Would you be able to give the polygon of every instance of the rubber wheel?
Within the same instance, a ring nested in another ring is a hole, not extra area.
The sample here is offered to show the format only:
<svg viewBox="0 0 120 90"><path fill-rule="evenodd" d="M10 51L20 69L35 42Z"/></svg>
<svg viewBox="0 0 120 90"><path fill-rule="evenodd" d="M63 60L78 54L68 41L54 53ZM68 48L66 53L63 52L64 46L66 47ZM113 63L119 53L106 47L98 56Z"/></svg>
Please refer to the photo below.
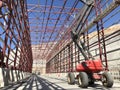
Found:
<svg viewBox="0 0 120 90"><path fill-rule="evenodd" d="M113 86L113 79L111 75L107 72L104 72L102 75L102 82L103 86L110 88Z"/></svg>
<svg viewBox="0 0 120 90"><path fill-rule="evenodd" d="M70 72L70 74L69 72L67 78L68 84L74 85L72 84L75 84L75 77L74 73Z"/></svg>
<svg viewBox="0 0 120 90"><path fill-rule="evenodd" d="M87 73L83 72L81 72L79 73L78 82L79 86L83 88L87 88L89 84L88 82L89 82Z"/></svg>

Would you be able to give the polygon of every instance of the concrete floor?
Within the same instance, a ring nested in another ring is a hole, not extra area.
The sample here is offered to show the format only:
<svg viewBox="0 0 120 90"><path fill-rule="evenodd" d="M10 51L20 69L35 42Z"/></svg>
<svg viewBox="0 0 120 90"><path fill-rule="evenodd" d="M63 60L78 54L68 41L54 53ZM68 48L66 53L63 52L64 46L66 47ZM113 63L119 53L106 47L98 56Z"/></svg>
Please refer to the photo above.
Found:
<svg viewBox="0 0 120 90"><path fill-rule="evenodd" d="M17 83L12 84L6 87L0 89L1 90L80 90L83 88L80 88L77 84L73 85L68 85L64 77L64 79L61 79L53 77L41 76L33 75L27 79L24 80ZM86 89L83 90L120 90L120 83L115 83L112 88L107 88L103 87L101 83L100 82L96 82L95 85L90 86Z"/></svg>

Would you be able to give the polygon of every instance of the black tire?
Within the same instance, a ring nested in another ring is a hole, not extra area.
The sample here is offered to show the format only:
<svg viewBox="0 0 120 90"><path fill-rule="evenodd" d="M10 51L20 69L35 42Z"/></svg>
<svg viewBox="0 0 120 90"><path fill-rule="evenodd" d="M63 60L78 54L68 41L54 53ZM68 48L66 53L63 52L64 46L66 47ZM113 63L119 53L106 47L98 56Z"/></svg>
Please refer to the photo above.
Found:
<svg viewBox="0 0 120 90"><path fill-rule="evenodd" d="M74 73L70 72L69 74L68 72L67 80L68 84L72 84L71 85L75 84L75 77Z"/></svg>
<svg viewBox="0 0 120 90"><path fill-rule="evenodd" d="M102 75L102 82L103 86L110 88L112 87L114 82L113 83L113 78L112 77L108 72L104 72Z"/></svg>
<svg viewBox="0 0 120 90"><path fill-rule="evenodd" d="M89 84L88 82L89 82L87 73L83 72L81 72L79 73L78 82L79 86L83 88L87 88Z"/></svg>

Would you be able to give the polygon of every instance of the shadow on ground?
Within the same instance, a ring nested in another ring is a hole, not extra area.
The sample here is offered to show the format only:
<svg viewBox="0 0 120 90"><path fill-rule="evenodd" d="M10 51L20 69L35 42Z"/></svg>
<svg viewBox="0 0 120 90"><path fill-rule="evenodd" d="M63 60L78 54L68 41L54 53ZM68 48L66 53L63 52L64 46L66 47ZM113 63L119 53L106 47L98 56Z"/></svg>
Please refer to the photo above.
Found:
<svg viewBox="0 0 120 90"><path fill-rule="evenodd" d="M43 78L40 76L38 76L34 74L32 75L28 78L24 79L21 81L17 83L15 83L1 89L0 90L82 90L80 89L85 90L120 90L120 86L118 85L116 85L111 88L105 88L102 84L96 83L92 85L88 86L88 88L83 88L85 89L78 87L80 86L76 85L77 83L74 85L68 85L67 82L62 80L63 79L57 80L59 79L58 77L56 81L56 78L47 79L51 77L43 77Z"/></svg>
<svg viewBox="0 0 120 90"><path fill-rule="evenodd" d="M23 81L16 83L13 85L12 84L6 87L0 89L1 90L65 90L65 89L59 86L54 83L50 82L47 80L40 77L36 75L32 75L32 76L28 78L23 80Z"/></svg>

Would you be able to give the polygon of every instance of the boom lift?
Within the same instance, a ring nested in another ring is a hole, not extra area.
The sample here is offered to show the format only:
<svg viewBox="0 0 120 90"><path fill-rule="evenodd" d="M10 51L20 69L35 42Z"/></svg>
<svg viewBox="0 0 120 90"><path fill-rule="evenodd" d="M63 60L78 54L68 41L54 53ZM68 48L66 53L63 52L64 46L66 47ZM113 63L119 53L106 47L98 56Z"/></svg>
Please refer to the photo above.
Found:
<svg viewBox="0 0 120 90"><path fill-rule="evenodd" d="M103 86L108 87L112 87L113 85L113 80L111 76L108 72L108 70L105 70L105 68L101 60L99 58L97 61L87 49L82 41L81 39L80 41L80 36L84 33L86 32L83 31L83 27L89 15L92 10L92 9L94 6L94 0L79 0L85 4L82 9L83 9L82 15L80 12L75 19L77 20L76 27L73 28L71 32L71 36L73 41L78 48L78 49L82 54L85 60L85 61L82 62L77 65L76 70L76 71L80 73L75 77L74 73L73 72L69 72L67 78L69 84L73 84L75 83L75 79L79 80L78 81L79 86L83 88L87 88L89 84L94 84L95 81L102 81Z"/></svg>

